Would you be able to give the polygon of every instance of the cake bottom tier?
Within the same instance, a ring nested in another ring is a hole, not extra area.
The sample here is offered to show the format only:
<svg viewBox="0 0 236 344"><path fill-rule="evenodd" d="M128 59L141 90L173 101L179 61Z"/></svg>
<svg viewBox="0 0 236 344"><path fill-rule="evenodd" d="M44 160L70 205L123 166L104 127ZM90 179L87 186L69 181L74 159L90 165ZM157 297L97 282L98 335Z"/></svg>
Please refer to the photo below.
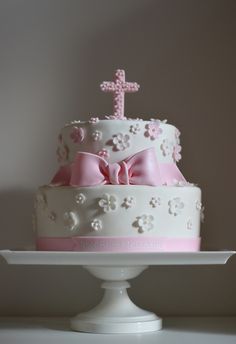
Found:
<svg viewBox="0 0 236 344"><path fill-rule="evenodd" d="M146 186L103 185L94 187L54 187L46 186L40 187L36 196L35 213L37 240L37 250L73 251L116 252L131 252L198 251L200 247L201 190L194 186L175 187L169 186L156 187Z"/></svg>

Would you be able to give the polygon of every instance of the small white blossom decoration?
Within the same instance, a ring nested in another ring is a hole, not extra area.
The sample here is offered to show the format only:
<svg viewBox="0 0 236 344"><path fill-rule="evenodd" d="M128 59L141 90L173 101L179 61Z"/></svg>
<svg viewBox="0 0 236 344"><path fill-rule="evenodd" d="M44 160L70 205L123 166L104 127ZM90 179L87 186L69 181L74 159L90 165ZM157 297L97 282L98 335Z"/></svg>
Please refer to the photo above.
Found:
<svg viewBox="0 0 236 344"><path fill-rule="evenodd" d="M181 153L182 148L179 144L175 144L177 145L173 146L173 151L172 156L174 161L177 162L181 159L181 156L182 158L180 151Z"/></svg>
<svg viewBox="0 0 236 344"><path fill-rule="evenodd" d="M202 204L198 199L196 202L196 209L200 211L202 208Z"/></svg>
<svg viewBox="0 0 236 344"><path fill-rule="evenodd" d="M153 208L157 208L156 207L161 205L161 201L160 197L155 198L157 197L152 197L149 203Z"/></svg>
<svg viewBox="0 0 236 344"><path fill-rule="evenodd" d="M43 209L45 209L47 206L47 202L46 195L44 193L40 192L39 191L36 195L36 197L35 201L38 206Z"/></svg>
<svg viewBox="0 0 236 344"><path fill-rule="evenodd" d="M120 133L118 134L113 136L112 142L114 149L118 151L122 151L126 149L130 146L130 136L128 134L124 134Z"/></svg>
<svg viewBox="0 0 236 344"><path fill-rule="evenodd" d="M181 133L180 133L179 129L176 128L175 131L175 136L177 144L181 143L180 142L180 137Z"/></svg>
<svg viewBox="0 0 236 344"><path fill-rule="evenodd" d="M100 231L102 228L102 221L99 219L93 219L91 222L91 228L96 231Z"/></svg>
<svg viewBox="0 0 236 344"><path fill-rule="evenodd" d="M177 197L173 199L168 202L169 208L169 213L175 216L179 215L180 214L182 209L184 208L184 204L179 197Z"/></svg>
<svg viewBox="0 0 236 344"><path fill-rule="evenodd" d="M202 223L204 222L205 218L205 213L204 215L205 208L206 207L202 206L200 212L200 219Z"/></svg>
<svg viewBox="0 0 236 344"><path fill-rule="evenodd" d="M99 200L98 204L100 208L102 208L105 213L112 211L115 211L117 208L117 200L115 196L114 195L104 194L100 200Z"/></svg>
<svg viewBox="0 0 236 344"><path fill-rule="evenodd" d="M75 200L77 204L83 204L86 200L86 196L82 193L78 193L77 195L76 193Z"/></svg>
<svg viewBox="0 0 236 344"><path fill-rule="evenodd" d="M137 227L139 233L143 233L149 231L153 229L153 223L154 217L152 215L148 215L144 214L144 215L137 217L135 222L133 223L134 227Z"/></svg>
<svg viewBox="0 0 236 344"><path fill-rule="evenodd" d="M192 230L193 226L193 224L190 218L187 222L187 228L188 230Z"/></svg>
<svg viewBox="0 0 236 344"><path fill-rule="evenodd" d="M135 205L136 201L135 203L135 198L131 196L127 196L129 197L124 198L124 200L122 204L122 207L127 208L125 209L131 208Z"/></svg>
<svg viewBox="0 0 236 344"><path fill-rule="evenodd" d="M160 147L162 151L162 154L165 156L171 155L171 154L173 151L173 145L168 139L164 139L162 142L162 143Z"/></svg>
<svg viewBox="0 0 236 344"><path fill-rule="evenodd" d="M99 118L97 117L92 117L89 119L89 123L90 123L94 124L99 122Z"/></svg>
<svg viewBox="0 0 236 344"><path fill-rule="evenodd" d="M135 123L137 124L134 124L130 126L130 130L129 131L133 134L135 135L139 133L137 132L140 132L140 127L139 123Z"/></svg>
<svg viewBox="0 0 236 344"><path fill-rule="evenodd" d="M179 181L175 179L173 181L173 186L182 187L190 187L197 186L193 183L192 183L185 181Z"/></svg>
<svg viewBox="0 0 236 344"><path fill-rule="evenodd" d="M66 230L72 231L76 230L79 224L79 219L77 215L73 212L69 211L71 212L65 212L63 216L64 226Z"/></svg>
<svg viewBox="0 0 236 344"><path fill-rule="evenodd" d="M102 132L97 130L96 130L92 133L92 137L94 141L100 141L102 138Z"/></svg>
<svg viewBox="0 0 236 344"><path fill-rule="evenodd" d="M56 213L53 211L52 210L49 214L49 216L48 216L51 221L54 222L56 221L57 217Z"/></svg>

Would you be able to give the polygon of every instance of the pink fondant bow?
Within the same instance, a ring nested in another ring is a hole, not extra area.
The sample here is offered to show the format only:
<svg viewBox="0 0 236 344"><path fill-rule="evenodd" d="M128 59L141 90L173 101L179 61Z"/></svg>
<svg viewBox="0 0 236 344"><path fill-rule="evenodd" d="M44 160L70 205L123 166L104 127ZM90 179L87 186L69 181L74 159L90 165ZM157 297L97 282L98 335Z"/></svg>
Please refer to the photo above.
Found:
<svg viewBox="0 0 236 344"><path fill-rule="evenodd" d="M177 167L174 163L167 163L159 164L157 160L154 148L150 148L137 153L130 157L120 162L111 164L101 157L92 153L82 152L77 152L74 162L68 165L62 166L51 181L51 185L84 186L92 186L102 184L114 184L112 185L125 184L158 186L165 185L173 185L173 181L185 181L185 179Z"/></svg>

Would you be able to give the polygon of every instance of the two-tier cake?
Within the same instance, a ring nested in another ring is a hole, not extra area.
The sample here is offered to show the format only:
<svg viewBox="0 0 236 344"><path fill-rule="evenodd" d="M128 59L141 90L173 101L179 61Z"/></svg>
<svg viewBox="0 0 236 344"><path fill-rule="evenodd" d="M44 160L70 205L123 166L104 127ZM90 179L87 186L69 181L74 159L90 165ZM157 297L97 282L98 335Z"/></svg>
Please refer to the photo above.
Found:
<svg viewBox="0 0 236 344"><path fill-rule="evenodd" d="M36 220L37 250L80 251L141 252L162 251L198 251L200 247L200 219L202 210L201 197L201 189L186 181L176 164L181 158L180 131L172 125L158 119L144 120L124 117L124 96L126 92L136 92L139 88L139 84L125 81L125 72L117 69L114 82L103 82L100 87L103 91L112 92L114 96L114 113L102 120L94 116L87 122L75 121L67 125L61 130L57 152L60 167L49 185L40 187L36 195Z"/></svg>

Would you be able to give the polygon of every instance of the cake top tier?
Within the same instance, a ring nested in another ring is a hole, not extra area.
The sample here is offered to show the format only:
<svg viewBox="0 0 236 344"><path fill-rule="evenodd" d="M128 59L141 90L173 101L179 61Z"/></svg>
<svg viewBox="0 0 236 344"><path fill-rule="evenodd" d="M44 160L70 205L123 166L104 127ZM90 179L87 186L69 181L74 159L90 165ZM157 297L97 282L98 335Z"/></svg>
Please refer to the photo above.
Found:
<svg viewBox="0 0 236 344"><path fill-rule="evenodd" d="M100 183L122 184L165 185L173 185L177 182L185 182L184 177L178 169L175 163L181 159L180 133L178 129L171 125L157 118L148 121L136 118L137 119L127 118L124 114L124 98L126 92L137 92L140 86L135 82L129 82L125 81L125 72L122 70L116 70L114 81L106 81L101 84L101 89L106 92L112 92L114 97L114 110L112 115L106 116L104 120L94 116L87 121L74 121L65 125L59 136L59 143L57 151L58 161L62 167L53 179L53 183L59 185L78 185L82 186L95 185L99 178ZM90 177L91 181L87 182Z"/></svg>
<svg viewBox="0 0 236 344"><path fill-rule="evenodd" d="M162 163L174 163L181 159L180 151L181 151L179 136L180 132L174 126L166 123L166 120L152 119L148 121L137 118L127 118L124 114L124 98L126 92L134 92L138 91L140 86L135 82L127 82L125 79L125 70L118 69L115 73L114 81L103 81L100 86L102 91L113 93L114 107L113 114L107 116L103 119L93 116L87 121L73 121L65 126L61 131L59 138L59 144L57 152L59 163L62 165L73 162L77 152L86 152L99 155L106 159L109 163L115 163L125 159L145 149L154 148L159 162Z"/></svg>

